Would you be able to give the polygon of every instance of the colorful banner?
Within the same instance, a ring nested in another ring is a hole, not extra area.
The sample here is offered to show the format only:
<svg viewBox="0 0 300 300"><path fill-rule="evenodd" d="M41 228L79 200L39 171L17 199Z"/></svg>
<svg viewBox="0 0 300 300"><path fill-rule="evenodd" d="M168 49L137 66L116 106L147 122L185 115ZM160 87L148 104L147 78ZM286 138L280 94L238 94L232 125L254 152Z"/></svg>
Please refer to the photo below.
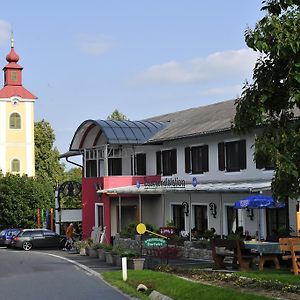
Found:
<svg viewBox="0 0 300 300"><path fill-rule="evenodd" d="M40 220L41 222L40 215L40 210L38 207L37 212L37 228L40 228Z"/></svg>

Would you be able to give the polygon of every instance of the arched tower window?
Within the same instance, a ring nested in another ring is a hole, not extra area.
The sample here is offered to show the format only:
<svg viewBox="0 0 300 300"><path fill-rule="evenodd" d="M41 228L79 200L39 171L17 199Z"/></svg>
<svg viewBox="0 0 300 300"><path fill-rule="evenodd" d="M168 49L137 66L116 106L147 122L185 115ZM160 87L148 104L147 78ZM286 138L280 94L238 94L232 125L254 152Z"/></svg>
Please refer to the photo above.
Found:
<svg viewBox="0 0 300 300"><path fill-rule="evenodd" d="M14 172L20 172L20 160L18 159L13 159L11 163L11 171Z"/></svg>
<svg viewBox="0 0 300 300"><path fill-rule="evenodd" d="M20 114L16 113L12 113L10 116L9 123L9 128L12 129L20 129L21 127L21 118Z"/></svg>

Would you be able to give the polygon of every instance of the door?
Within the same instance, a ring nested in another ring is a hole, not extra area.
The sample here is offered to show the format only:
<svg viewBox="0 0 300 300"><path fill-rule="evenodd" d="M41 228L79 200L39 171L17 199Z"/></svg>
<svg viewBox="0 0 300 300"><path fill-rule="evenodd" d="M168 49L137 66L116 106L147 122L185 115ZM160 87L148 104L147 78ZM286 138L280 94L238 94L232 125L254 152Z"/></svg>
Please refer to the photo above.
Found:
<svg viewBox="0 0 300 300"><path fill-rule="evenodd" d="M207 206L205 205L195 205L194 208L195 224L195 228L199 233L203 234L208 228L208 223L207 210Z"/></svg>
<svg viewBox="0 0 300 300"><path fill-rule="evenodd" d="M236 209L232 206L226 206L227 218L227 234L235 233L238 227L238 210Z"/></svg>

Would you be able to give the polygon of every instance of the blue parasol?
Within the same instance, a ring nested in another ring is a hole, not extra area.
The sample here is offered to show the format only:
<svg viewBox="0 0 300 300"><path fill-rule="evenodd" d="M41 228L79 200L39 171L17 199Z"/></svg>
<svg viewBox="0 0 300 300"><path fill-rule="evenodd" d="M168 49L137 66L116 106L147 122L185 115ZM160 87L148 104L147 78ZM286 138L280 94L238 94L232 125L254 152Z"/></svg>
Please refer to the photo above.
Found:
<svg viewBox="0 0 300 300"><path fill-rule="evenodd" d="M260 209L269 208L284 208L286 204L275 201L271 196L267 196L259 194L255 194L257 195L252 195L244 198L234 203L234 208L239 209L259 209L258 224L258 228L259 240L261 240L261 221L260 223L261 216Z"/></svg>
<svg viewBox="0 0 300 300"><path fill-rule="evenodd" d="M234 203L234 208L239 209L254 209L273 208L284 208L286 204L275 201L272 197L259 194L257 195L252 195L244 198Z"/></svg>

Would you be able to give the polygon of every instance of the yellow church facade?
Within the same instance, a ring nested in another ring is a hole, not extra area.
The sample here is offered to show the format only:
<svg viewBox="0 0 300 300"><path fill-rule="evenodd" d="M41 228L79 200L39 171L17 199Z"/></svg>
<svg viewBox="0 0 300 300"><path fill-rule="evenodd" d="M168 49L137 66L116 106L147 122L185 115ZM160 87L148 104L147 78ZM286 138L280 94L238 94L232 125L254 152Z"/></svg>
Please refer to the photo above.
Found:
<svg viewBox="0 0 300 300"><path fill-rule="evenodd" d="M8 63L3 69L4 73L4 86L0 91L0 169L3 174L10 173L23 175L26 174L31 177L35 175L34 144L34 105L37 98L22 86L22 68L18 63L19 57L14 50L13 39L12 41L10 53L5 57Z"/></svg>

